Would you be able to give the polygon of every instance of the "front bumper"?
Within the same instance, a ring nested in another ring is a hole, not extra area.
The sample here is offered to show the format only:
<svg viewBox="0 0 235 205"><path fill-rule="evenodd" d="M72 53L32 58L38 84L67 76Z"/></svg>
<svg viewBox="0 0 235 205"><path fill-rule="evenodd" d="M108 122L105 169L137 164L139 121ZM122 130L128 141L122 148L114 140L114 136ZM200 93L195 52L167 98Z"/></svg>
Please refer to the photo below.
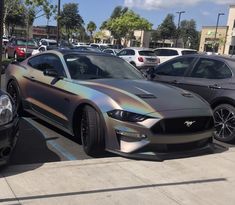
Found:
<svg viewBox="0 0 235 205"><path fill-rule="evenodd" d="M7 163L13 150L17 140L19 133L19 118L17 117L15 117L12 122L0 127L0 165L3 165Z"/></svg>
<svg viewBox="0 0 235 205"><path fill-rule="evenodd" d="M202 131L195 131L187 133L159 133L153 132L153 126L160 120L160 116L159 119L148 119L142 122L138 123L132 123L119 121L111 118L107 119L108 125L106 128L107 133L106 138L106 150L126 157L139 159L156 160L161 161L165 159L170 159L174 158L185 157L207 153L213 153L212 135L213 137L214 128L210 127ZM181 112L181 116L188 116L182 110ZM194 117L198 115L195 111ZM209 110L207 115L210 116Z"/></svg>

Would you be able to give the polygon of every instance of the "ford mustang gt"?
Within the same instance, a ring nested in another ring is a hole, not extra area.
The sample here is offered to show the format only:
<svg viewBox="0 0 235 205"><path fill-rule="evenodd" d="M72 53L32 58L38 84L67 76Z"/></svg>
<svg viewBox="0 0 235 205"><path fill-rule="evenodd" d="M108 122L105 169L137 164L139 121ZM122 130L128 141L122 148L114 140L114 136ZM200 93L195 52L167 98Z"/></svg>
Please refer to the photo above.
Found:
<svg viewBox="0 0 235 205"><path fill-rule="evenodd" d="M179 88L147 81L135 67L120 58L103 53L65 50L49 51L31 57L22 62L15 62L6 69L6 83L7 90L14 100L19 115L26 111L71 134L81 140L84 150L88 155L96 156L104 151L108 151L129 157L161 159L163 155L171 153L194 153L211 148L212 136L214 129L212 113L209 105L201 98Z"/></svg>

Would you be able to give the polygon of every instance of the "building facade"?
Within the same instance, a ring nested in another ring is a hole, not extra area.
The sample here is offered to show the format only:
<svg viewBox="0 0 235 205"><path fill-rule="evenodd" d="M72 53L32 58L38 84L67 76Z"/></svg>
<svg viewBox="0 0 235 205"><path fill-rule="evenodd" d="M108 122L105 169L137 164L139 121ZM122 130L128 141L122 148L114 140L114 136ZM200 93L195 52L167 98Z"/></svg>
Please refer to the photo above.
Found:
<svg viewBox="0 0 235 205"><path fill-rule="evenodd" d="M227 37L228 27L226 26L221 26L217 28L217 33L216 30L216 26L206 26L202 27L200 43L199 50L201 52L215 52L219 54L224 54L225 50L226 39ZM216 35L215 37L215 33L216 31Z"/></svg>
<svg viewBox="0 0 235 205"><path fill-rule="evenodd" d="M235 5L230 5L229 9L229 13L228 17L227 24L228 29L226 42L225 47L225 52L223 53L231 55L233 54L234 56L235 52Z"/></svg>
<svg viewBox="0 0 235 205"><path fill-rule="evenodd" d="M32 37L35 39L49 38L50 39L56 39L57 33L57 27L55 26L33 26L32 31Z"/></svg>

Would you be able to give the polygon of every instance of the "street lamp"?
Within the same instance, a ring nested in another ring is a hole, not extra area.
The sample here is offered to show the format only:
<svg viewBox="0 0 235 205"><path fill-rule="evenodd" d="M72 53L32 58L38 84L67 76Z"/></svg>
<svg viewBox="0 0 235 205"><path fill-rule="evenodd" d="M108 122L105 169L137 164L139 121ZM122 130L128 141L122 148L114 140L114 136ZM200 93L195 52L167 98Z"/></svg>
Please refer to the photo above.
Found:
<svg viewBox="0 0 235 205"><path fill-rule="evenodd" d="M58 5L57 20L57 40L56 38L57 42L57 46L58 46L60 38L60 4L61 0L58 0Z"/></svg>
<svg viewBox="0 0 235 205"><path fill-rule="evenodd" d="M213 48L214 53L215 51L215 46L217 31L218 29L219 19L221 15L226 15L223 13L218 13L217 18L216 28L215 31L214 40L213 45L214 43Z"/></svg>
<svg viewBox="0 0 235 205"><path fill-rule="evenodd" d="M181 18L181 14L186 12L184 11L179 11L175 13L179 14L178 22L177 33L176 43L176 47L177 47L179 35L180 22Z"/></svg>

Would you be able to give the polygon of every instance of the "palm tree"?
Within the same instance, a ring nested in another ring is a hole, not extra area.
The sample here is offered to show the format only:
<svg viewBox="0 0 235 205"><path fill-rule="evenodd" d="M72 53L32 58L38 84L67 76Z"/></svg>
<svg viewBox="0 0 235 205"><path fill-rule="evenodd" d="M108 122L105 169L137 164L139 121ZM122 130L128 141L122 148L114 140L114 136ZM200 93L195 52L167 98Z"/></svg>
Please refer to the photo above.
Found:
<svg viewBox="0 0 235 205"><path fill-rule="evenodd" d="M96 24L92 21L90 21L87 26L87 31L90 32L90 41L92 41L93 37L93 33L96 29L97 28Z"/></svg>

